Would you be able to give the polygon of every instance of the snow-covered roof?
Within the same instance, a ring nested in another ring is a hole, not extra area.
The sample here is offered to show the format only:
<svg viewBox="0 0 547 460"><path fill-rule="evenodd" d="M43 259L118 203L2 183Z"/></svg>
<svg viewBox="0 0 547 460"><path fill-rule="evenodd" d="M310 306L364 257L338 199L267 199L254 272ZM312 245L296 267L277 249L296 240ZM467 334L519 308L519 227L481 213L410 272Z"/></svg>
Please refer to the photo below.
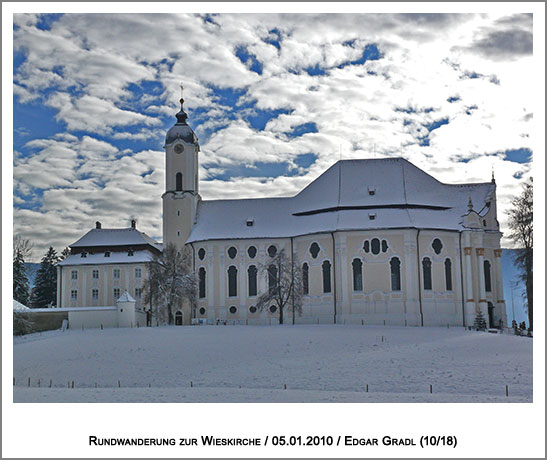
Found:
<svg viewBox="0 0 547 460"><path fill-rule="evenodd" d="M29 312L34 313L54 313L76 311L101 311L114 310L118 309L114 306L101 306L99 307L71 307L55 308L57 307L51 308L39 308L29 309Z"/></svg>
<svg viewBox="0 0 547 460"><path fill-rule="evenodd" d="M110 251L110 256L105 258L105 252L90 253L86 253L86 257L82 257L81 253L75 254L71 254L57 265L64 266L95 265L102 264L113 264L136 263L145 263L151 261L153 257L152 251L147 250L138 250L133 252L133 256L129 256L128 251Z"/></svg>
<svg viewBox="0 0 547 460"><path fill-rule="evenodd" d="M30 308L21 303L14 299L13 300L13 311L21 312L22 311L27 311L31 310Z"/></svg>
<svg viewBox="0 0 547 460"><path fill-rule="evenodd" d="M198 205L196 222L188 240L190 242L218 239L285 237L344 230L399 228L419 228L461 230L462 216L468 212L467 205L471 196L475 210L480 211L485 205L496 185L491 183L463 184L443 184L403 158L362 160L343 160L334 165L294 197L254 199L201 201ZM254 221L248 226L247 221Z"/></svg>
<svg viewBox="0 0 547 460"><path fill-rule="evenodd" d="M123 293L117 300L117 302L136 302L136 300L129 294L127 290L123 292Z"/></svg>
<svg viewBox="0 0 547 460"><path fill-rule="evenodd" d="M149 245L161 251L161 245L144 233L134 228L130 227L131 228L113 229L98 229L96 228L91 230L69 247L74 248L85 248L111 246Z"/></svg>

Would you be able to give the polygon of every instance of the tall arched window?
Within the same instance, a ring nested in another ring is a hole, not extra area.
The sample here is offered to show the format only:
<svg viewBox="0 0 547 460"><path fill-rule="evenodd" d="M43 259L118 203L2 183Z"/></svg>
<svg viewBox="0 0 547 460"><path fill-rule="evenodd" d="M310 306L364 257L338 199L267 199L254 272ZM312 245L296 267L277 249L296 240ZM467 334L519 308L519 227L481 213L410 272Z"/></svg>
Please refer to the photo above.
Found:
<svg viewBox="0 0 547 460"><path fill-rule="evenodd" d="M257 294L257 268L255 265L251 265L248 269L248 295L251 296L256 296Z"/></svg>
<svg viewBox="0 0 547 460"><path fill-rule="evenodd" d="M423 270L423 280L424 290L431 290L432 288L432 283L431 264L431 260L427 257L425 257L422 262Z"/></svg>
<svg viewBox="0 0 547 460"><path fill-rule="evenodd" d="M308 296L309 292L309 267L307 263L304 263L302 267L302 278L303 294Z"/></svg>
<svg viewBox="0 0 547 460"><path fill-rule="evenodd" d="M277 267L274 265L270 265L268 268L268 284L269 292L270 294L274 293L277 287L278 279Z"/></svg>
<svg viewBox="0 0 547 460"><path fill-rule="evenodd" d="M446 291L452 291L452 266L451 261L450 259L446 259L444 263L445 267L445 273Z"/></svg>
<svg viewBox="0 0 547 460"><path fill-rule="evenodd" d="M229 293L227 294L231 297L233 297L237 296L237 268L234 266L230 266L228 269L228 287Z"/></svg>
<svg viewBox="0 0 547 460"><path fill-rule="evenodd" d="M178 172L176 175L176 191L182 191L183 189L183 177L182 173Z"/></svg>
<svg viewBox="0 0 547 460"><path fill-rule="evenodd" d="M361 259L355 258L352 263L353 273L353 290L356 291L362 291L363 289L362 263Z"/></svg>
<svg viewBox="0 0 547 460"><path fill-rule="evenodd" d="M205 268L201 267L198 272L199 282L199 298L205 298L206 296L206 272Z"/></svg>
<svg viewBox="0 0 547 460"><path fill-rule="evenodd" d="M484 268L485 288L486 292L491 292L491 266L489 261L485 259L484 264Z"/></svg>
<svg viewBox="0 0 547 460"><path fill-rule="evenodd" d="M330 261L326 260L327 261L324 261L322 265L323 283L323 292L326 293L330 293L331 291L331 265Z"/></svg>
<svg viewBox="0 0 547 460"><path fill-rule="evenodd" d="M391 291L401 291L401 284L400 265L400 261L397 257L393 257L390 261L391 283Z"/></svg>

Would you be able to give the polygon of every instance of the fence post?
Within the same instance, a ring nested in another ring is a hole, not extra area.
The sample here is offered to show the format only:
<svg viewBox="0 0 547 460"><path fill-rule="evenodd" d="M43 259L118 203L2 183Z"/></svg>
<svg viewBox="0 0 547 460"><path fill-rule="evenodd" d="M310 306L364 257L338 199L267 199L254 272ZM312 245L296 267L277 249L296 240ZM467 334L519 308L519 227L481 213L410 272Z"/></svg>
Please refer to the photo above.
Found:
<svg viewBox="0 0 547 460"><path fill-rule="evenodd" d="M28 381L28 387L30 387L31 380L29 376Z"/></svg>
<svg viewBox="0 0 547 460"><path fill-rule="evenodd" d="M508 397L508 385L507 384L505 385L506 397Z"/></svg>
<svg viewBox="0 0 547 460"><path fill-rule="evenodd" d="M121 383L119 379L118 382L118 387L121 387Z"/></svg>
<svg viewBox="0 0 547 460"><path fill-rule="evenodd" d="M38 387L40 387L40 383L41 383L39 378L38 381Z"/></svg>
<svg viewBox="0 0 547 460"><path fill-rule="evenodd" d="M367 383L366 385L366 390L367 394L369 390L369 386Z"/></svg>
<svg viewBox="0 0 547 460"><path fill-rule="evenodd" d="M50 382L49 387L52 388L52 379L50 379Z"/></svg>
<svg viewBox="0 0 547 460"><path fill-rule="evenodd" d="M432 384L430 384L430 394L432 394Z"/></svg>
<svg viewBox="0 0 547 460"><path fill-rule="evenodd" d="M72 381L72 388L74 388L74 381Z"/></svg>

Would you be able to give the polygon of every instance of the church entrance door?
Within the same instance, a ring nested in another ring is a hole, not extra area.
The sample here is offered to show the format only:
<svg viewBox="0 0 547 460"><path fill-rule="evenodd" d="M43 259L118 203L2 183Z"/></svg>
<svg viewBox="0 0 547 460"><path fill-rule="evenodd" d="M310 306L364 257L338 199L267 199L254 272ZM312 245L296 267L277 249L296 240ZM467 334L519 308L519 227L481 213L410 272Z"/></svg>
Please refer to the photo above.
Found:
<svg viewBox="0 0 547 460"><path fill-rule="evenodd" d="M180 326L184 325L183 324L183 314L181 311L177 311L175 314L175 325Z"/></svg>
<svg viewBox="0 0 547 460"><path fill-rule="evenodd" d="M494 320L494 305L490 302L488 302L488 312L489 328L493 328L495 327Z"/></svg>

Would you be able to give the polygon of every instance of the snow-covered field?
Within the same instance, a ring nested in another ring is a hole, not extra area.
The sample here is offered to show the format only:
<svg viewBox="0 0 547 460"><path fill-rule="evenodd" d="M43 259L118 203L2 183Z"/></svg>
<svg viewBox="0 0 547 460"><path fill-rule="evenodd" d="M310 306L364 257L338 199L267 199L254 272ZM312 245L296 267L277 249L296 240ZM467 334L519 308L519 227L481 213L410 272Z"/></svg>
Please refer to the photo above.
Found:
<svg viewBox="0 0 547 460"><path fill-rule="evenodd" d="M504 334L495 334L467 331L462 328L418 328L328 325L324 326L217 326L55 331L14 338L14 402L532 402L532 339ZM509 398L505 393L508 384Z"/></svg>

